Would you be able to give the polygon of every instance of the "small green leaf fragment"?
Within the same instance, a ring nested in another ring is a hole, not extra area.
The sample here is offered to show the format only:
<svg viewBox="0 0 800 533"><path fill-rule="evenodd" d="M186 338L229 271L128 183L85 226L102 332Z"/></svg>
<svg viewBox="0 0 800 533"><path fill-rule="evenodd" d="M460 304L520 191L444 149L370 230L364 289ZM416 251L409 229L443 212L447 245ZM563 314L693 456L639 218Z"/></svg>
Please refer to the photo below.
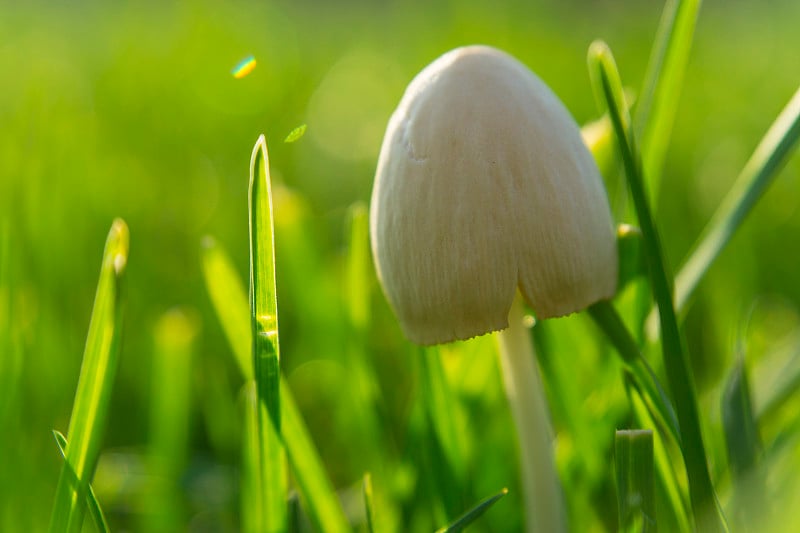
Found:
<svg viewBox="0 0 800 533"><path fill-rule="evenodd" d="M291 131L284 140L285 143L293 143L303 137L306 132L307 128L307 124L302 124Z"/></svg>

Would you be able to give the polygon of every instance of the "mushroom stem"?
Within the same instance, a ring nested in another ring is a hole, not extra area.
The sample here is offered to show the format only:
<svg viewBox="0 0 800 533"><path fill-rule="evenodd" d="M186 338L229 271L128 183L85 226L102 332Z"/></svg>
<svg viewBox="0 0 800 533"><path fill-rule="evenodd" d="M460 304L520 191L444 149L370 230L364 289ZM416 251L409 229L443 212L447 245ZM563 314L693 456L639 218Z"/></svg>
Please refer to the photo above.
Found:
<svg viewBox="0 0 800 533"><path fill-rule="evenodd" d="M562 491L555 467L553 453L553 432L530 333L524 324L524 309L521 296L517 293L509 313L509 327L498 333L499 352L506 393L517 430L520 453L527 528L527 532L552 532L557 533L566 531L566 524Z"/></svg>

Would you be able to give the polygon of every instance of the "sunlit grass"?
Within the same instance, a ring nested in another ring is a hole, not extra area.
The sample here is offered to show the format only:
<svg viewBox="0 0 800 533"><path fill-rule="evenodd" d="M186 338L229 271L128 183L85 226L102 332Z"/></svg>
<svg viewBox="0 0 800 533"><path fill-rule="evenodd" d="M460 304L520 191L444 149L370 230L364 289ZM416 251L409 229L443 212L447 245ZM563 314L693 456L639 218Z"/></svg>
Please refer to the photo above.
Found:
<svg viewBox="0 0 800 533"><path fill-rule="evenodd" d="M121 284L128 262L129 235L127 225L120 218L113 223L106 242L94 306L90 323L82 365L68 433L64 461L59 479L50 525L50 531L81 532L86 507L87 493L99 456L119 354L123 311L122 295L123 289Z"/></svg>
<svg viewBox="0 0 800 533"><path fill-rule="evenodd" d="M391 110L413 72L447 49L477 41L501 47L520 58L553 87L580 123L597 119L583 58L590 40L602 37L612 44L625 85L612 88L622 116L630 105L630 126L600 117L597 160L620 205L622 289L615 299L557 323L535 325L537 351L555 432L556 464L574 531L615 531L642 483L654 490L644 503L661 531L688 531L695 519L686 472L707 465L710 490L731 526L769 532L797 528L780 510L800 504L800 408L800 280L795 271L800 220L797 158L793 154L800 135L796 67L798 4L786 1L759 7L669 0L660 19L656 6L633 3L614 5L431 4L412 14L389 4L225 4L0 8L0 64L8 74L0 102L0 423L9 437L0 442L0 531L80 530L176 530L403 531L517 531L525 517L514 432L491 342L484 338L424 352L406 342L376 283L369 247L367 206L378 146ZM688 435L661 350L687 349L686 371L695 376L697 423ZM632 208L618 151L626 129L638 147L653 229ZM254 167L258 184L272 183L273 206L255 208L257 236L248 240L247 162L253 139L266 130L273 164L266 165L266 144ZM130 265L109 260L127 232L111 230L99 282L95 263L109 219L124 216L137 247ZM652 432L652 463L636 461L614 442L617 428ZM657 305L675 307L674 324L662 329L651 298L655 262L664 269ZM248 294L248 245L262 260L253 294L264 296L252 315ZM125 333L119 338L118 282L125 285ZM702 439L704 457L684 463L683 458L693 439ZM259 336L259 316L281 317L267 326L276 336ZM660 237L661 258L652 260L655 232Z"/></svg>

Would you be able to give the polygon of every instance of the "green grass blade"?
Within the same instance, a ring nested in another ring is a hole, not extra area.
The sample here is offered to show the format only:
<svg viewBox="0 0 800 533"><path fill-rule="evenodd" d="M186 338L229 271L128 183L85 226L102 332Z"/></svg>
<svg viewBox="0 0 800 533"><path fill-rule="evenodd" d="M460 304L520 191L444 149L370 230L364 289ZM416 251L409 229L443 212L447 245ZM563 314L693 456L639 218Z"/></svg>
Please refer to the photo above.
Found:
<svg viewBox="0 0 800 533"><path fill-rule="evenodd" d="M271 187L266 140L262 134L256 143L251 160L249 195L250 245L250 298L252 350L258 402L258 435L260 443L260 460L263 486L261 492L266 531L285 531L287 522L285 460L281 438L280 373L278 323L274 261L274 238Z"/></svg>
<svg viewBox="0 0 800 533"><path fill-rule="evenodd" d="M173 309L162 315L156 325L154 334L155 348L153 360L150 393L148 460L148 477L151 481L144 495L145 508L143 529L149 531L178 531L186 522L186 517L182 515L182 489L179 482L186 466L189 441L189 422L191 418L193 343L197 333L197 321L191 313L178 309Z"/></svg>
<svg viewBox="0 0 800 533"><path fill-rule="evenodd" d="M253 378L253 363L249 340L251 335L248 308L248 302L244 286L230 258L212 236L205 236L202 243L202 264L205 283L209 295L229 344L233 349L235 360L244 379L248 380Z"/></svg>
<svg viewBox="0 0 800 533"><path fill-rule="evenodd" d="M487 510L508 493L508 489L505 488L496 494L486 498L480 502L474 507L461 516L455 521L449 525L440 529L435 533L456 533L463 530L484 514Z"/></svg>
<svg viewBox="0 0 800 533"><path fill-rule="evenodd" d="M640 230L633 226L626 224L620 224L617 228L617 243L619 263L618 280L617 291L620 292L625 286L636 278L642 275L646 275L646 267L642 250L642 235Z"/></svg>
<svg viewBox="0 0 800 533"><path fill-rule="evenodd" d="M796 331L788 342L760 360L759 365L762 372L756 374L753 383L754 408L758 422L762 426L780 412L781 408L800 393L800 331Z"/></svg>
<svg viewBox="0 0 800 533"><path fill-rule="evenodd" d="M734 477L744 475L754 467L761 449L757 423L753 412L749 384L743 362L739 360L733 368L725 389L722 402L722 419L728 456L728 461Z"/></svg>
<svg viewBox="0 0 800 533"><path fill-rule="evenodd" d="M693 512L698 529L702 531L725 531L708 469L708 463L702 438L697 399L694 381L673 305L672 292L659 238L651 213L645 190L640 157L637 152L633 134L628 126L630 119L622 114L625 110L620 78L612 54L605 43L596 42L591 45L589 52L589 68L593 73L592 77L600 83L617 136L623 161L643 236L643 244L654 298L658 305L662 336L662 345L664 364L674 401L681 435L681 446L686 466Z"/></svg>
<svg viewBox="0 0 800 533"><path fill-rule="evenodd" d="M109 528L106 519L98 500L91 485L88 485L86 502L89 514L97 530L102 533L109 533ZM63 458L66 459L65 451L67 447L67 438L60 432L54 429L53 434Z"/></svg>
<svg viewBox="0 0 800 533"><path fill-rule="evenodd" d="M657 509L659 522L662 530L671 531L690 531L690 519L687 509L687 504L682 497L682 491L676 476L676 471L684 466L680 462L676 462L669 452L664 438L654 439L654 463L656 478ZM651 411L646 405L640 390L637 386L632 375L626 373L625 380L625 388L634 417L640 428L658 428L659 424L651 417ZM659 431L659 435L664 435L663 431Z"/></svg>
<svg viewBox="0 0 800 533"><path fill-rule="evenodd" d="M347 292L346 303L348 315L351 323L356 331L363 332L368 323L369 313L369 289L368 280L370 276L371 260L369 245L369 213L367 207L359 202L351 207L349 213L350 226L347 265Z"/></svg>
<svg viewBox="0 0 800 533"><path fill-rule="evenodd" d="M637 344L626 327L613 305L607 301L599 301L588 308L589 314L615 347L623 362L646 394L646 404L654 417L668 428L671 436L676 442L680 442L678 421L673 407L663 387L654 372L641 354Z"/></svg>
<svg viewBox="0 0 800 533"><path fill-rule="evenodd" d="M240 510L242 531L249 533L257 533L268 530L262 502L266 497L261 493L264 489L263 474L260 467L261 459L261 451L258 427L258 403L255 380L249 379L242 388L244 422L242 444L242 468Z"/></svg>
<svg viewBox="0 0 800 533"><path fill-rule="evenodd" d="M367 351L367 339L370 316L370 294L372 275L372 267L369 243L369 213L366 205L357 202L348 209L348 226L345 237L348 243L345 270L345 290L342 296L349 321L348 339L344 362L348 369L349 395L343 395L343 401L348 402L347 408L358 423L347 429L353 439L375 443L369 450L365 450L365 464L377 465L382 461L380 454L382 436L381 425L376 406L379 400L379 391L372 361Z"/></svg>
<svg viewBox="0 0 800 533"><path fill-rule="evenodd" d="M757 525L764 517L764 512L771 507L765 496L769 493L765 473L760 464L762 453L762 445L751 399L749 381L743 359L739 358L731 372L722 399L722 419L729 465L733 487L732 495L728 507L732 521L738 531L757 531Z"/></svg>
<svg viewBox="0 0 800 533"><path fill-rule="evenodd" d="M20 385L20 377L23 361L21 351L15 342L14 313L14 307L12 303L12 289L14 285L11 273L11 236L10 227L7 219L3 219L0 228L0 423L3 427L7 427L7 418L13 411L14 398Z"/></svg>
<svg viewBox="0 0 800 533"><path fill-rule="evenodd" d="M643 87L636 110L636 119L637 131L641 132L643 167L650 186L650 198L653 202L659 191L664 158L667 150L690 53L701 0L669 0L665 6L652 51Z"/></svg>
<svg viewBox="0 0 800 533"><path fill-rule="evenodd" d="M283 434L292 469L303 502L310 519L318 530L325 533L348 532L350 528L334 489L327 476L325 469L301 416L300 412L286 385L281 390Z"/></svg>
<svg viewBox="0 0 800 533"><path fill-rule="evenodd" d="M619 520L619 531L655 532L658 528L656 516L653 435L652 430L617 430L615 436L615 458Z"/></svg>
<svg viewBox="0 0 800 533"><path fill-rule="evenodd" d="M312 521L323 532L349 531L349 526L334 489L328 477L323 463L315 447L287 383L282 379L280 388L282 417L282 436L287 456L303 502ZM236 326L237 321L248 323L247 302L243 285L237 275L227 254L221 246L209 239L205 239L203 253L204 275L213 306L218 316L237 362L245 362L239 367L245 380L253 378L253 362L249 355L250 329Z"/></svg>
<svg viewBox="0 0 800 533"><path fill-rule="evenodd" d="M763 195L793 151L800 136L800 90L799 88L765 135L739 175L734 185L700 236L688 259L676 278L675 297L675 305L678 310L682 309L707 270L720 253L758 201Z"/></svg>
<svg viewBox="0 0 800 533"><path fill-rule="evenodd" d="M49 531L80 532L83 521L86 494L97 463L119 354L119 343L122 321L121 286L128 257L129 235L126 223L116 218L107 237L96 295L88 332L78 385L69 426L66 459L60 473Z"/></svg>
<svg viewBox="0 0 800 533"><path fill-rule="evenodd" d="M374 501L372 482L371 474L368 471L364 476L362 489L365 509L366 524L367 532L370 533L375 533L374 522L374 506L373 499Z"/></svg>
<svg viewBox="0 0 800 533"><path fill-rule="evenodd" d="M420 382L422 400L435 441L430 445L439 447L437 456L441 455L443 460L433 460L432 468L438 494L444 504L447 514L447 521L463 510L466 504L463 500L466 475L466 464L462 447L462 437L463 433L459 431L456 417L458 410L457 399L445 375L441 359L441 354L437 347L419 349L420 365Z"/></svg>

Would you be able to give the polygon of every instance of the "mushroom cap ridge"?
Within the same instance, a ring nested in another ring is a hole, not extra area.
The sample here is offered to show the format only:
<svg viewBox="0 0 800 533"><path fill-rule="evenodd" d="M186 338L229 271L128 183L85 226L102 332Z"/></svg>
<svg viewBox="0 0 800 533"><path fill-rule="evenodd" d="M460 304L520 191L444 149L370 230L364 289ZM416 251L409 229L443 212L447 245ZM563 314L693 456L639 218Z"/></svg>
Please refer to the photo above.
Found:
<svg viewBox="0 0 800 533"><path fill-rule="evenodd" d="M415 343L427 345L469 338L508 327L508 311L518 288L539 319L566 315L613 296L617 279L616 240L605 188L592 156L583 143L578 125L558 98L533 72L508 54L484 45L454 49L434 61L412 80L390 120L381 149L372 196L370 219L371 244L379 279L405 333Z"/></svg>

